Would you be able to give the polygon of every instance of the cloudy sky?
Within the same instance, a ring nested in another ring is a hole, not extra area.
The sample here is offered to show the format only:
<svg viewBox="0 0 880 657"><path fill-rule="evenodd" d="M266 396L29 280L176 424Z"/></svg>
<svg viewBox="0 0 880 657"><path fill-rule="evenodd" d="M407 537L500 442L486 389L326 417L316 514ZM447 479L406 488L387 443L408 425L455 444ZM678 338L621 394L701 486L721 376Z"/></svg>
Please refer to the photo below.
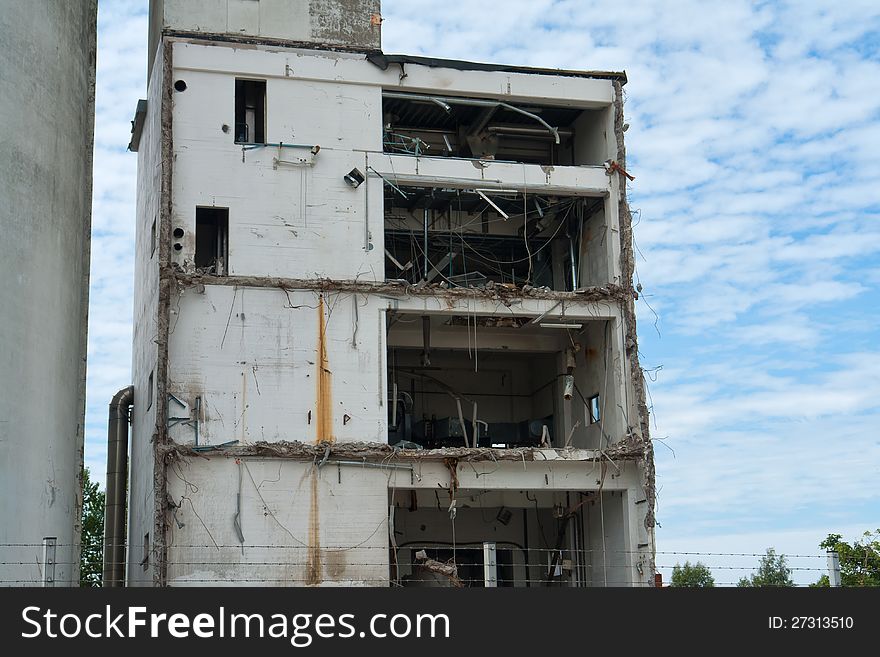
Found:
<svg viewBox="0 0 880 657"><path fill-rule="evenodd" d="M649 380L658 477L658 566L669 566L690 557L713 565L717 582L736 581L757 558L680 553L762 553L769 545L789 554L819 555L818 543L831 531L852 539L880 524L880 139L880 5L874 0L770 2L725 1L447 0L384 0L383 49L390 52L559 68L627 70L628 169L637 177L629 190L637 224L640 349ZM86 459L97 479L104 481L107 402L130 378L136 156L125 151L136 101L145 95L147 0L100 0ZM823 558L791 557L795 568L822 569ZM821 570L795 570L797 582L815 581Z"/></svg>

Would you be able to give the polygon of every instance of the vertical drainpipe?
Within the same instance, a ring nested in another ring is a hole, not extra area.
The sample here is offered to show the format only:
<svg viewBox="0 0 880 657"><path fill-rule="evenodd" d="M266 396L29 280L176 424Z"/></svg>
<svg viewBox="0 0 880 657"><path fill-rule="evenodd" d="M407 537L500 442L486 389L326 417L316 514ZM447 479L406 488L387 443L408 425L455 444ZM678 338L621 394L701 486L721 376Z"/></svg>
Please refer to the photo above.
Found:
<svg viewBox="0 0 880 657"><path fill-rule="evenodd" d="M115 394L109 406L108 445L104 533L103 580L103 587L119 587L124 585L127 496L128 436L129 411L133 403L134 393L134 386L128 386Z"/></svg>

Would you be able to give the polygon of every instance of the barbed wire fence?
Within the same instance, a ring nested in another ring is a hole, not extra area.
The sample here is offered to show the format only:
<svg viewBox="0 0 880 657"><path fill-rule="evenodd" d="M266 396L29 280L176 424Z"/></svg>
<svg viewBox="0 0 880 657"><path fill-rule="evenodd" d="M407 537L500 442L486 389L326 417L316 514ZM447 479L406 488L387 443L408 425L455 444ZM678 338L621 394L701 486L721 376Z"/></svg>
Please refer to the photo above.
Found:
<svg viewBox="0 0 880 657"><path fill-rule="evenodd" d="M341 586L389 586L450 585L439 574L461 587L485 586L485 544L443 544L428 541L397 546L361 545L353 547L322 547L316 551L308 545L192 544L167 546L166 561L172 585L254 585L299 586L326 584ZM639 562L630 555L645 556L644 550L534 548L503 542L491 544L496 555L493 585L537 587L542 586L653 586L650 575L639 571L640 580L630 578ZM657 551L653 570L662 577L663 586L668 586L674 568L699 563L716 576L714 586L736 586L759 567L757 563L744 564L743 559L764 559L768 552ZM0 543L0 586L46 586L46 564L37 559L23 560L20 553L45 551L46 542L36 543ZM880 558L874 555L846 556L835 553L779 554L785 559L784 570L802 580L793 586L811 586L824 575L834 582L834 571L849 562L880 567ZM139 558L150 545L127 543L123 546L130 556L121 566L129 569L124 582L130 586L154 585L153 575L148 575L149 557ZM51 567L70 570L89 564L99 571L105 564L102 558L76 561L51 559ZM54 543L54 551L75 546ZM354 552L357 559L339 557Z"/></svg>

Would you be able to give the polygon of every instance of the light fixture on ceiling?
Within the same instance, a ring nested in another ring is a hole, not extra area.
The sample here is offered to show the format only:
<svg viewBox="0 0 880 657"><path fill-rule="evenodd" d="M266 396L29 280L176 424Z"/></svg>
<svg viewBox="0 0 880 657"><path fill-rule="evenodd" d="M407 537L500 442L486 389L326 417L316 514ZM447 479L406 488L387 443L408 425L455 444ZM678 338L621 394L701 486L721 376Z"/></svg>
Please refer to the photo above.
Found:
<svg viewBox="0 0 880 657"><path fill-rule="evenodd" d="M544 212L537 198L534 199L534 204L540 218L544 218Z"/></svg>
<svg viewBox="0 0 880 657"><path fill-rule="evenodd" d="M480 189L475 190L477 194L499 213L505 220L509 219L509 215L506 213L484 193Z"/></svg>
<svg viewBox="0 0 880 657"><path fill-rule="evenodd" d="M580 330L584 326L580 323L573 323L551 322L542 322L538 325L542 328L565 329Z"/></svg>
<svg viewBox="0 0 880 657"><path fill-rule="evenodd" d="M445 112L450 113L453 111L450 105L439 98L431 97L427 100L429 100L437 105L442 108Z"/></svg>

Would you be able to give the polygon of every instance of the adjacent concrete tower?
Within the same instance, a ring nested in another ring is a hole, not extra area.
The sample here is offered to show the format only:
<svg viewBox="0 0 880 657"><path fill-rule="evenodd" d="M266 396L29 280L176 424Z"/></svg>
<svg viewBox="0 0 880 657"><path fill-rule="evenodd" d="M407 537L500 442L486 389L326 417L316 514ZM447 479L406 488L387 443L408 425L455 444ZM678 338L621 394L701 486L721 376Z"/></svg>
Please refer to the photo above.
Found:
<svg viewBox="0 0 880 657"><path fill-rule="evenodd" d="M0 115L3 124L0 166L0 279L0 491L0 583L7 585L75 585L79 578L79 542L84 426L88 284L92 178L97 0L62 2L51 0L6 0L0 13Z"/></svg>

